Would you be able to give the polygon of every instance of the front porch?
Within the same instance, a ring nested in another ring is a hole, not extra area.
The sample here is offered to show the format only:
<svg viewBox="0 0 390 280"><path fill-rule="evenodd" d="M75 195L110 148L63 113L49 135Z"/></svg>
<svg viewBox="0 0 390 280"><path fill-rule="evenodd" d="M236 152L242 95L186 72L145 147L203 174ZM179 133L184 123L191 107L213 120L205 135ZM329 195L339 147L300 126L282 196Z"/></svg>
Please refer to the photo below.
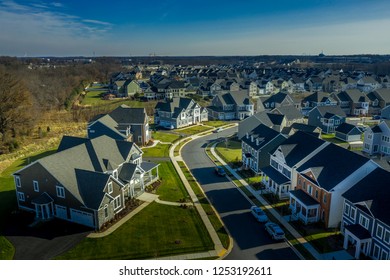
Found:
<svg viewBox="0 0 390 280"><path fill-rule="evenodd" d="M54 217L53 199L45 192L36 198L32 199L31 203L35 206L35 218L38 220L48 220Z"/></svg>
<svg viewBox="0 0 390 280"><path fill-rule="evenodd" d="M262 182L265 186L267 191L276 195L280 199L288 199L289 197L289 193L291 188L291 184L290 179L287 178L272 167L268 166L262 169L262 171L263 176L262 177Z"/></svg>
<svg viewBox="0 0 390 280"><path fill-rule="evenodd" d="M318 222L320 217L320 204L313 198L307 194L302 190L298 190L290 191L290 206L289 206L292 211L292 218L298 219L302 220L304 224L313 223Z"/></svg>
<svg viewBox="0 0 390 280"><path fill-rule="evenodd" d="M347 250L351 250L353 255L354 255L355 259L360 259L361 254L366 256L370 256L371 245L372 243L372 239L371 235L369 231L358 224L349 225L345 226L344 230L344 241L343 248Z"/></svg>

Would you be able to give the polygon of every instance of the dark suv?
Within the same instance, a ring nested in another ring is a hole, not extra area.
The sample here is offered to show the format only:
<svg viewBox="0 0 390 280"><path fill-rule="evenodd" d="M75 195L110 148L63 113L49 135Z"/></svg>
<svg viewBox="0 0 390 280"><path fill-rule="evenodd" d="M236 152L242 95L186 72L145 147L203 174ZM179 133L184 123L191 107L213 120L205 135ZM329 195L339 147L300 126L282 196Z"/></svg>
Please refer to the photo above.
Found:
<svg viewBox="0 0 390 280"><path fill-rule="evenodd" d="M215 173L219 176L225 176L226 174L226 173L223 167L221 166L216 166L215 169Z"/></svg>

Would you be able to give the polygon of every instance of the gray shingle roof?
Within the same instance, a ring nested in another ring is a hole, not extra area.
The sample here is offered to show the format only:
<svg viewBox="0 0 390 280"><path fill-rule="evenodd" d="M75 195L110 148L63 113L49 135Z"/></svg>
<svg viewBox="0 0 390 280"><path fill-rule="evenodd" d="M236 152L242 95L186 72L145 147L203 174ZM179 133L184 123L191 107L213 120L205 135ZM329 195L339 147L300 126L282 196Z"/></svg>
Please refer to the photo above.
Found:
<svg viewBox="0 0 390 280"><path fill-rule="evenodd" d="M301 131L297 131L294 135L291 136L283 142L280 146L282 150L286 162L288 166L292 167L322 145L323 145L327 142L323 140Z"/></svg>
<svg viewBox="0 0 390 280"><path fill-rule="evenodd" d="M111 112L109 115L112 119L118 123L141 124L147 122L147 116L145 108L132 108L128 106L124 105L121 105Z"/></svg>
<svg viewBox="0 0 390 280"><path fill-rule="evenodd" d="M310 159L301 165L297 170L298 172L302 172L310 168L315 174L319 186L328 191L332 190L336 186L346 178L369 161L369 159L338 146L332 143L331 143L320 151Z"/></svg>
<svg viewBox="0 0 390 280"><path fill-rule="evenodd" d="M74 197L83 203L84 199L78 187L76 172L76 170L81 170L102 173L111 170L126 161L132 148L137 146L134 143L130 142L115 140L107 136L101 136L93 139L89 139L84 143L60 151L54 154L38 160L35 164L39 164L44 168L63 186L72 193Z"/></svg>
<svg viewBox="0 0 390 280"><path fill-rule="evenodd" d="M380 168L377 168L361 180L358 182L342 195L346 199L353 203L363 203L370 211L375 217L390 226L390 183L390 173L387 171Z"/></svg>
<svg viewBox="0 0 390 280"><path fill-rule="evenodd" d="M98 209L105 194L104 189L108 182L111 175L98 172L89 171L85 170L75 169L75 174L79 190L80 195L85 206L92 209Z"/></svg>

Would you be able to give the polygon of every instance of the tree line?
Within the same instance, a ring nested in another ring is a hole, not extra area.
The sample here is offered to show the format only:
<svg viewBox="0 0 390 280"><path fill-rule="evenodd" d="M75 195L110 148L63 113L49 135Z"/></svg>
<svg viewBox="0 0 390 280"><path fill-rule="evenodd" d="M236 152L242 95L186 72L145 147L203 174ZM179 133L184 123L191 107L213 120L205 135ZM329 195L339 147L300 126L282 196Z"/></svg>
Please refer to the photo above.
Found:
<svg viewBox="0 0 390 280"><path fill-rule="evenodd" d="M108 81L110 73L120 68L116 62L111 60L101 60L90 64L78 63L70 63L66 64L56 63L42 63L42 59L37 59L23 60L11 57L0 57L0 154L12 150L17 147L19 138L24 135L30 135L34 125L38 122L45 111L70 110L74 99L84 88L89 83L96 80L101 81Z"/></svg>

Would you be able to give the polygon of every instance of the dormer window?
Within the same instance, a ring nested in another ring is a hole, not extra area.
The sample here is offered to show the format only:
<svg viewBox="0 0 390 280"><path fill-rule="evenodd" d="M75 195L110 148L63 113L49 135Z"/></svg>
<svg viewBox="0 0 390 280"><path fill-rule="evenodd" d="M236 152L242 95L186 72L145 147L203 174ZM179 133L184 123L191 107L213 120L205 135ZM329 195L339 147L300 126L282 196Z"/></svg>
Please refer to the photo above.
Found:
<svg viewBox="0 0 390 280"><path fill-rule="evenodd" d="M249 133L247 131L246 136L246 138L249 139Z"/></svg>
<svg viewBox="0 0 390 280"><path fill-rule="evenodd" d="M251 135L251 142L254 142L254 137L255 136Z"/></svg>
<svg viewBox="0 0 390 280"><path fill-rule="evenodd" d="M116 179L118 179L118 172L119 171L115 170L113 172L113 177Z"/></svg>

